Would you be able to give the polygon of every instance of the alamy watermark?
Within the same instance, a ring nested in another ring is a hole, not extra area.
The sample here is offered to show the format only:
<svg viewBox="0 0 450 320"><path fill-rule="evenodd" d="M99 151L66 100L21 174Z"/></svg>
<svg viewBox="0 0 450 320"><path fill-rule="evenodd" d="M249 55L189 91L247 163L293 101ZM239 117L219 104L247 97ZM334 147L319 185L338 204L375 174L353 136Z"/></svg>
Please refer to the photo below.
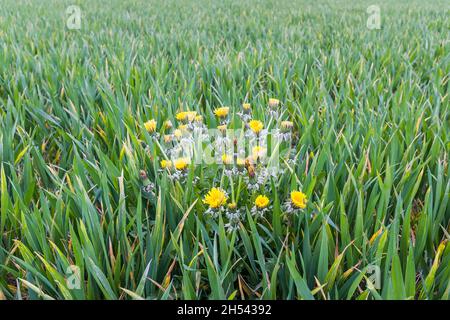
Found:
<svg viewBox="0 0 450 320"><path fill-rule="evenodd" d="M240 129L219 129L191 128L191 130L177 131L170 135L164 135L163 139L156 134L152 137L160 141L160 145L167 161L175 162L178 159L186 159L189 163L209 165L213 164L234 165L239 165L245 162L249 162L253 164L260 164L275 169L279 168L280 162L280 149L286 150L290 148L292 144L291 140L292 138L290 130L276 129L270 131L266 130L256 133L250 130L244 131Z"/></svg>
<svg viewBox="0 0 450 320"><path fill-rule="evenodd" d="M369 16L368 16L367 20L366 25L369 30L377 30L381 29L381 11L379 6L377 5L372 5L368 7L366 11Z"/></svg>
<svg viewBox="0 0 450 320"><path fill-rule="evenodd" d="M70 30L80 30L81 28L81 10L80 6L72 5L66 8L66 17L67 15L66 23L66 27Z"/></svg>
<svg viewBox="0 0 450 320"><path fill-rule="evenodd" d="M79 290L81 287L81 274L79 266L71 265L67 267L66 272L66 285L68 289L73 290Z"/></svg>
<svg viewBox="0 0 450 320"><path fill-rule="evenodd" d="M372 288L377 290L381 289L381 270L379 266L377 265L369 265L367 266L366 277L366 284L368 288L372 287Z"/></svg>

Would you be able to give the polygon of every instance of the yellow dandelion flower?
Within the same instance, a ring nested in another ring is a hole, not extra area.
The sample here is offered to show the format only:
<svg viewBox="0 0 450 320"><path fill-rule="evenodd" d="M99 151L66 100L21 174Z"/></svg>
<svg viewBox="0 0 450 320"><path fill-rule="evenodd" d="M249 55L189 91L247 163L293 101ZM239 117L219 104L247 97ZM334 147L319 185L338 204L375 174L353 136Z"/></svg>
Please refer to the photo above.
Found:
<svg viewBox="0 0 450 320"><path fill-rule="evenodd" d="M227 165L232 163L233 161L233 157L229 155L225 154L222 155L222 160L223 164L227 164Z"/></svg>
<svg viewBox="0 0 450 320"><path fill-rule="evenodd" d="M186 124L181 124L183 125L180 125L179 124L178 129L182 131L186 131L188 129L188 125Z"/></svg>
<svg viewBox="0 0 450 320"><path fill-rule="evenodd" d="M287 130L292 129L294 124L293 123L292 121L282 121L281 124L282 129Z"/></svg>
<svg viewBox="0 0 450 320"><path fill-rule="evenodd" d="M187 167L189 163L189 159L187 158L179 158L175 160L174 161L174 165L177 170L185 170Z"/></svg>
<svg viewBox="0 0 450 320"><path fill-rule="evenodd" d="M164 123L164 128L167 129L171 129L173 126L172 122L170 120L166 120Z"/></svg>
<svg viewBox="0 0 450 320"><path fill-rule="evenodd" d="M291 201L293 205L297 208L303 209L306 207L307 199L306 195L303 192L299 191L292 191L291 194Z"/></svg>
<svg viewBox="0 0 450 320"><path fill-rule="evenodd" d="M236 164L239 166L244 166L245 164L245 159L241 158L237 158L236 160Z"/></svg>
<svg viewBox="0 0 450 320"><path fill-rule="evenodd" d="M177 113L175 117L178 121L186 121L184 120L192 121L194 120L197 114L197 112L195 111L183 111L178 113Z"/></svg>
<svg viewBox="0 0 450 320"><path fill-rule="evenodd" d="M184 112L180 112L176 114L175 118L179 121L184 121L187 117L187 112L182 111Z"/></svg>
<svg viewBox="0 0 450 320"><path fill-rule="evenodd" d="M174 136L178 139L180 139L182 136L182 131L180 129L176 129L175 131L174 129Z"/></svg>
<svg viewBox="0 0 450 320"><path fill-rule="evenodd" d="M221 107L216 109L215 108L214 113L215 115L220 118L223 118L227 116L229 112L229 107Z"/></svg>
<svg viewBox="0 0 450 320"><path fill-rule="evenodd" d="M258 120L251 120L248 124L250 128L253 132L257 134L261 132L262 129L263 131L264 126L262 122Z"/></svg>
<svg viewBox="0 0 450 320"><path fill-rule="evenodd" d="M263 147L259 146L254 146L252 150L252 157L254 161L255 161L259 159L264 157L265 155L267 150Z"/></svg>
<svg viewBox="0 0 450 320"><path fill-rule="evenodd" d="M186 116L188 120L188 121L192 121L196 118L197 114L197 112L195 111L188 111L187 113L186 111Z"/></svg>
<svg viewBox="0 0 450 320"><path fill-rule="evenodd" d="M217 129L221 132L223 133L227 130L227 126L225 125L221 125L217 126Z"/></svg>
<svg viewBox="0 0 450 320"><path fill-rule="evenodd" d="M202 122L203 121L203 117L201 115L197 115L195 118L195 121L198 122Z"/></svg>
<svg viewBox="0 0 450 320"><path fill-rule="evenodd" d="M170 135L164 135L163 139L164 137L164 142L166 143L170 143L172 140L172 136Z"/></svg>
<svg viewBox="0 0 450 320"><path fill-rule="evenodd" d="M203 203L207 204L210 208L216 209L225 204L227 200L227 196L225 192L222 189L213 187L203 199Z"/></svg>
<svg viewBox="0 0 450 320"><path fill-rule="evenodd" d="M269 202L270 202L268 197L264 195L258 195L258 197L256 198L254 203L257 208L262 209L266 208L269 204Z"/></svg>
<svg viewBox="0 0 450 320"><path fill-rule="evenodd" d="M160 161L160 165L162 169L167 169L171 167L172 166L172 162L170 160L166 160L164 159Z"/></svg>
<svg viewBox="0 0 450 320"><path fill-rule="evenodd" d="M144 125L145 129L149 132L155 132L157 124L156 120L152 119L144 123Z"/></svg>
<svg viewBox="0 0 450 320"><path fill-rule="evenodd" d="M280 101L279 100L274 98L270 98L269 101L269 106L272 107L276 107L278 106Z"/></svg>
<svg viewBox="0 0 450 320"><path fill-rule="evenodd" d="M237 208L237 204L234 202L228 204L228 208L231 210L233 210Z"/></svg>
<svg viewBox="0 0 450 320"><path fill-rule="evenodd" d="M250 103L243 103L242 108L247 111L248 111L252 108L251 107Z"/></svg>

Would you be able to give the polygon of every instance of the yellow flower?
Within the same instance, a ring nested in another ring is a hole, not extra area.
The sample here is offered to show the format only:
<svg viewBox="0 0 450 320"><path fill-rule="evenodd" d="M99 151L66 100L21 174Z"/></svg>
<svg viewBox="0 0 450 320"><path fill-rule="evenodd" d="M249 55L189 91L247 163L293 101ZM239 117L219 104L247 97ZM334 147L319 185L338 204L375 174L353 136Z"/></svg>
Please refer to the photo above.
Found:
<svg viewBox="0 0 450 320"><path fill-rule="evenodd" d="M186 124L181 124L183 125L180 125L179 124L178 129L182 131L186 131L188 129L188 125Z"/></svg>
<svg viewBox="0 0 450 320"><path fill-rule="evenodd" d="M222 155L222 160L223 164L231 164L233 161L233 157L229 155L225 154Z"/></svg>
<svg viewBox="0 0 450 320"><path fill-rule="evenodd" d="M270 98L269 101L269 106L272 107L277 107L279 104L279 100L274 98Z"/></svg>
<svg viewBox="0 0 450 320"><path fill-rule="evenodd" d="M237 208L237 204L234 202L228 204L228 208L231 210L233 210Z"/></svg>
<svg viewBox="0 0 450 320"><path fill-rule="evenodd" d="M167 143L171 142L172 140L172 136L170 135L164 135L164 142Z"/></svg>
<svg viewBox="0 0 450 320"><path fill-rule="evenodd" d="M164 122L164 128L167 129L171 129L173 126L171 121L169 120L168 120Z"/></svg>
<svg viewBox="0 0 450 320"><path fill-rule="evenodd" d="M264 157L266 153L266 149L260 146L254 146L252 150L252 157L254 161L258 160L260 158Z"/></svg>
<svg viewBox="0 0 450 320"><path fill-rule="evenodd" d="M216 127L218 128L217 129L223 133L225 133L226 129L227 131L227 126L225 125L220 125Z"/></svg>
<svg viewBox="0 0 450 320"><path fill-rule="evenodd" d="M164 159L160 161L160 164L161 168L166 169L166 168L170 168L172 166L172 162L170 160L166 160Z"/></svg>
<svg viewBox="0 0 450 320"><path fill-rule="evenodd" d="M251 120L248 124L250 128L254 133L258 134L264 127L262 122L258 120Z"/></svg>
<svg viewBox="0 0 450 320"><path fill-rule="evenodd" d="M303 192L299 191L292 191L291 194L291 201L293 205L297 208L303 209L306 207L307 199L306 195Z"/></svg>
<svg viewBox="0 0 450 320"><path fill-rule="evenodd" d="M281 127L285 130L292 129L293 127L293 122L291 121L282 121L281 123Z"/></svg>
<svg viewBox="0 0 450 320"><path fill-rule="evenodd" d="M255 206L260 209L263 209L265 208L269 205L269 201L270 202L268 197L264 195L258 195L258 196L255 200Z"/></svg>
<svg viewBox="0 0 450 320"><path fill-rule="evenodd" d="M189 111L187 112L186 113L187 118L189 121L193 121L196 118L197 114L197 112L195 111Z"/></svg>
<svg viewBox="0 0 450 320"><path fill-rule="evenodd" d="M145 129L149 132L154 132L156 129L156 124L157 126L156 120L152 119L144 123L144 125Z"/></svg>
<svg viewBox="0 0 450 320"><path fill-rule="evenodd" d="M201 115L197 115L196 117L195 115L195 121L200 122L204 121L203 120L203 117Z"/></svg>
<svg viewBox="0 0 450 320"><path fill-rule="evenodd" d="M176 116L175 116L178 121L185 121L186 119L190 121L193 121L195 118L197 114L197 112L195 111L183 111L178 113L177 112Z"/></svg>
<svg viewBox="0 0 450 320"><path fill-rule="evenodd" d="M177 170L185 170L187 168L189 161L189 159L187 158L177 158L179 159L174 160L174 165Z"/></svg>
<svg viewBox="0 0 450 320"><path fill-rule="evenodd" d="M244 110L248 111L252 108L251 107L250 103L244 103L242 106Z"/></svg>
<svg viewBox="0 0 450 320"><path fill-rule="evenodd" d="M187 117L187 112L180 112L175 115L177 116L175 116L178 121L182 121L186 119Z"/></svg>
<svg viewBox="0 0 450 320"><path fill-rule="evenodd" d="M180 139L182 136L182 131L180 129L176 129L175 131L174 129L174 136L178 139Z"/></svg>
<svg viewBox="0 0 450 320"><path fill-rule="evenodd" d="M227 197L225 193L222 189L218 188L212 188L208 193L203 200L203 203L207 204L210 208L216 209L225 204L227 200Z"/></svg>
<svg viewBox="0 0 450 320"><path fill-rule="evenodd" d="M229 112L229 107L221 107L219 108L218 108L214 110L214 114L220 118L223 118L227 116Z"/></svg>
<svg viewBox="0 0 450 320"><path fill-rule="evenodd" d="M241 158L237 158L236 160L236 164L239 166L244 166L245 164L245 159Z"/></svg>

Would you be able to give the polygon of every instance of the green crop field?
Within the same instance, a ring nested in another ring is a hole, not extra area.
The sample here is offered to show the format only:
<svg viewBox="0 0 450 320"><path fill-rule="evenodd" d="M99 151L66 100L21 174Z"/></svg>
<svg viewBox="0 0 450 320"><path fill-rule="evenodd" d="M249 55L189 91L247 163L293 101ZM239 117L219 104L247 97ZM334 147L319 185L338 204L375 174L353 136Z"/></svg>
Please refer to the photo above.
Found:
<svg viewBox="0 0 450 320"><path fill-rule="evenodd" d="M2 0L0 4L0 299L324 299L450 299L450 185L449 172L450 130L449 78L450 72L450 7L447 1L415 1L195 0L112 1ZM192 153L176 153L192 143L198 146Z"/></svg>

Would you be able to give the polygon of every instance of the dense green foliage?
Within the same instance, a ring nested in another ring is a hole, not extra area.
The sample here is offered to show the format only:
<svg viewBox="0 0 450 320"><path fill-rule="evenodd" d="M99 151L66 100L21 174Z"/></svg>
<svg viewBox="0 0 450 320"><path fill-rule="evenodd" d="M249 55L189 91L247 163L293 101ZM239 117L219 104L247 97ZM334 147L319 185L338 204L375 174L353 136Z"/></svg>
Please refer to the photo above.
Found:
<svg viewBox="0 0 450 320"><path fill-rule="evenodd" d="M161 1L76 1L83 13L81 30L67 30L65 9L73 2L52 0L30 1L2 0L0 11L0 299L128 299L132 298L163 299L450 299L450 293L449 116L450 29L448 3L420 4L381 2L381 30L369 30L366 26L368 3L285 1ZM294 121L296 136L294 166L267 184L272 210L261 220L250 214L255 195L245 189L245 184L227 180L220 165L190 167L186 183L173 182L158 171L161 149L144 128L145 121L156 118L158 132L163 133L162 123L182 110L190 109L202 114L208 128L218 126L212 110L223 105L230 106L234 125L239 126L235 115L245 101L251 103L255 118L270 124L266 101L271 97L279 99L286 118ZM201 199L217 181L247 210L238 231L226 232L224 217L215 219L204 214L207 208ZM307 208L286 222L283 204L292 189L302 189L309 198ZM81 268L81 289L70 290L66 281L70 264ZM155 186L155 197L146 197L139 171L144 170ZM371 266L380 267L381 288L377 289L368 276Z"/></svg>

